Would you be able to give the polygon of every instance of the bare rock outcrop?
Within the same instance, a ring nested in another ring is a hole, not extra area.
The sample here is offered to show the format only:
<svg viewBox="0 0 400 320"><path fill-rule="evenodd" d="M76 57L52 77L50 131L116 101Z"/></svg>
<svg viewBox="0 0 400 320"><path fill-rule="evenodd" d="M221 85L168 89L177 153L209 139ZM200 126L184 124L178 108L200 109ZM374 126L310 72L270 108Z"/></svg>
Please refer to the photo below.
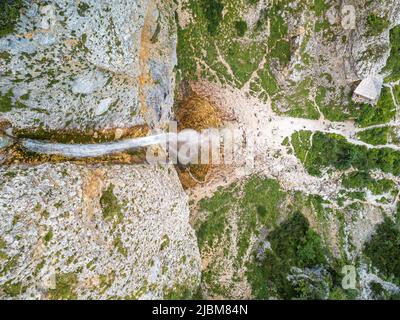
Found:
<svg viewBox="0 0 400 320"><path fill-rule="evenodd" d="M7 99L7 106L0 107L0 118L10 121L14 128L27 128L34 129L39 126L48 129L78 129L82 130L124 127L146 124L157 126L160 121L168 119L173 101L174 81L174 67L176 63L176 30L173 16L172 1L129 0L125 1L47 1L45 5L40 1L24 1L13 33L0 37L0 94Z"/></svg>
<svg viewBox="0 0 400 320"><path fill-rule="evenodd" d="M187 197L180 186L174 167L106 165L77 165L66 163L62 164L46 164L34 167L22 166L4 167L0 169L0 284L0 297L5 298L36 299L98 299L117 298L140 299L164 298L172 293L176 295L193 292L198 286L200 275L200 258L194 231L189 224L189 211Z"/></svg>

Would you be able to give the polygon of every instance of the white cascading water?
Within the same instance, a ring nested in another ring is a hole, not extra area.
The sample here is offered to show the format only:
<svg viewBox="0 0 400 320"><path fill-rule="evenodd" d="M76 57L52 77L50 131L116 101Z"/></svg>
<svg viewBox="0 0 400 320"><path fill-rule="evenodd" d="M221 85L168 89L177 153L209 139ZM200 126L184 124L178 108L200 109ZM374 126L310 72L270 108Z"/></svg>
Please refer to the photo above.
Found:
<svg viewBox="0 0 400 320"><path fill-rule="evenodd" d="M179 133L162 133L143 137L127 139L112 142L88 144L64 144L31 139L17 139L7 135L0 136L0 148L4 148L7 147L13 143L18 142L22 147L28 151L40 154L53 155L57 155L72 158L93 158L122 152L148 146L162 144L173 141L177 143L185 143L193 141L193 144L198 144L200 135L196 132L192 130Z"/></svg>

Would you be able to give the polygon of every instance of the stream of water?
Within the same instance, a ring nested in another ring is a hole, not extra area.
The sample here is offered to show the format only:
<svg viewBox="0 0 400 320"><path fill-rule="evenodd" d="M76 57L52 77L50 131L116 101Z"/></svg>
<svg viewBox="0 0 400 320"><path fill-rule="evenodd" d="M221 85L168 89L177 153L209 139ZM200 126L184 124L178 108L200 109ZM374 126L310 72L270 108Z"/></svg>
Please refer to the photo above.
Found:
<svg viewBox="0 0 400 320"><path fill-rule="evenodd" d="M199 135L194 131L189 132L173 133L162 133L143 137L127 139L112 142L88 144L69 144L57 143L39 140L29 139L17 139L7 135L0 136L0 149L5 148L16 142L28 151L40 154L52 155L56 155L73 158L80 158L99 157L150 146L154 145L165 144L169 142L182 143L193 141L193 143L198 143Z"/></svg>

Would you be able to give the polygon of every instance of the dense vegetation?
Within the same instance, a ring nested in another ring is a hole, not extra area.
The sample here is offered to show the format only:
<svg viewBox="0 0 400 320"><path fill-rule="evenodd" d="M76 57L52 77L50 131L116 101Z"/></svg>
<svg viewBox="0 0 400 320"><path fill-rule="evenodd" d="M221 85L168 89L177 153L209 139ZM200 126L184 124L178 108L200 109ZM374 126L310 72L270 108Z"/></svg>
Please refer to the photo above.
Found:
<svg viewBox="0 0 400 320"><path fill-rule="evenodd" d="M56 281L55 288L49 289L49 298L53 300L77 300L77 295L75 291L75 288L78 282L77 275L73 273L67 273L63 274L56 274Z"/></svg>
<svg viewBox="0 0 400 320"><path fill-rule="evenodd" d="M391 30L390 35L391 49L391 53L389 59L387 60L387 64L385 69L391 73L389 77L385 80L392 81L396 81L400 79L400 58L399 60L400 52L400 26L397 26Z"/></svg>
<svg viewBox="0 0 400 320"><path fill-rule="evenodd" d="M373 266L377 268L381 273L381 274L387 278L394 277L396 282L400 284L400 259L397 258L400 257L400 225L394 222L389 218L385 218L384 222L378 225L375 233L367 243L365 244L364 253L371 261Z"/></svg>
<svg viewBox="0 0 400 320"><path fill-rule="evenodd" d="M298 139L302 135L307 134L307 131L294 133L292 137L292 142L296 156L303 162L308 172L313 175L320 175L322 169L330 167L340 170L345 170L352 167L362 171L368 171L374 169L379 169L387 173L392 173L395 175L400 175L400 152L394 150L389 148L373 148L369 149L365 146L355 145L350 143L342 136L334 134L325 134L321 132L316 132L313 136L311 146L306 139Z"/></svg>
<svg viewBox="0 0 400 320"><path fill-rule="evenodd" d="M238 223L239 232L237 245L238 247L237 258L240 262L249 248L251 236L256 233L261 226L275 226L280 213L279 206L284 199L285 194L281 189L279 183L275 180L269 179L265 179L255 176L248 180L244 187L243 195L240 202L240 206L243 213L240 217Z"/></svg>
<svg viewBox="0 0 400 320"><path fill-rule="evenodd" d="M363 105L358 109L357 113L357 117L356 122L362 127L386 123L393 119L396 113L396 109L390 91L390 89L385 87L382 90L381 96L377 104L378 105Z"/></svg>
<svg viewBox="0 0 400 320"><path fill-rule="evenodd" d="M249 270L248 276L255 290L255 294L256 298L266 298L274 296L285 299L291 299L296 297L320 299L324 298L326 294L323 289L323 285L315 283L303 283L299 286L294 286L292 282L288 280L288 275L292 273L292 267L303 268L318 268L326 264L326 259L325 254L327 250L323 245L320 236L310 229L307 219L301 214L296 211L293 216L283 223L269 234L267 238L271 245L271 250L266 250L262 259L257 267ZM260 282L265 284L261 286L257 284Z"/></svg>
<svg viewBox="0 0 400 320"><path fill-rule="evenodd" d="M363 131L357 134L357 137L361 140L367 143L374 145L384 145L388 143L389 136L391 132L391 128L389 127L384 127L380 128L375 128Z"/></svg>
<svg viewBox="0 0 400 320"><path fill-rule="evenodd" d="M362 171L358 172L354 172L349 174L344 177L342 183L345 188L354 189L362 189L366 188L370 190L373 194L377 195L381 194L395 190L396 186L394 182L390 180L386 179L377 180L373 179L369 173Z"/></svg>
<svg viewBox="0 0 400 320"><path fill-rule="evenodd" d="M250 78L253 73L258 67L265 54L265 50L268 40L268 58L277 60L286 66L290 58L290 47L287 38L287 26L279 11L287 9L288 0L270 4L271 8L262 12L259 19L254 28L250 28L243 19L243 13L249 5L253 5L258 1L226 0L205 0L199 1L189 0L187 8L196 19L190 24L182 29L178 27L178 66L183 78L190 79L207 78L212 81L231 84L236 87L242 87ZM274 77L268 68L258 70L258 75L251 85L254 91L276 91L276 83ZM269 20L271 37L267 37L266 29L268 25ZM200 64L200 71L197 67L199 60L205 63ZM246 34L245 45L242 38ZM191 43L196 43L196 47L192 47ZM225 13L222 18L222 9ZM226 61L221 62L221 58Z"/></svg>
<svg viewBox="0 0 400 320"><path fill-rule="evenodd" d="M318 34L319 41L331 43L338 42L338 25L332 25L327 21L326 14L331 5L328 1L320 0L298 1L295 6L291 6L291 1L285 0L268 2L268 5L259 12L258 19L253 26L243 21L243 13L254 9L259 0L189 0L186 7L195 19L184 28L178 28L178 56L179 76L186 79L206 78L213 82L231 85L238 88L249 82L249 93L265 101L271 98L274 111L296 117L318 119L321 111L327 120L340 121L355 119L359 125L364 127L389 122L394 117L394 105L388 88L383 88L382 97L377 106L355 104L351 100L353 89L348 86L337 86L332 76L328 71L319 75L320 81L315 81L315 76L303 77L301 81L293 82L288 81L285 87L281 87L275 76L285 69L293 59L292 55L296 47L290 39L286 16L301 17L306 11L311 13L310 18L304 25L304 34L297 50L302 58L292 67L299 71L312 69L316 64L325 65L321 57L310 55L308 44L311 39ZM399 57L399 31L398 27L391 31L392 50L386 69L392 72L392 81L400 74ZM372 13L366 19L367 26L374 35L378 35L389 27L388 19ZM373 54L379 54L377 49L373 47ZM258 68L264 59L263 68ZM341 41L347 41L344 34ZM196 43L195 47L190 44Z"/></svg>
<svg viewBox="0 0 400 320"><path fill-rule="evenodd" d="M241 20L235 22L235 27L237 31L237 35L241 37L245 35L245 34L248 29L247 23L245 21Z"/></svg>
<svg viewBox="0 0 400 320"><path fill-rule="evenodd" d="M325 11L329 9L329 4L324 0L314 0L314 4L313 9L315 12L317 16L321 16Z"/></svg>
<svg viewBox="0 0 400 320"><path fill-rule="evenodd" d="M23 0L2 0L0 3L0 37L5 36L13 32L20 15L20 11L23 6Z"/></svg>
<svg viewBox="0 0 400 320"><path fill-rule="evenodd" d="M208 21L208 31L211 35L215 35L217 31L217 29L222 19L222 11L224 7L224 5L218 0L202 0L202 2L204 13Z"/></svg>
<svg viewBox="0 0 400 320"><path fill-rule="evenodd" d="M221 240L226 227L228 227L228 220L227 215L231 209L242 212L238 221L239 229L238 240L238 259L242 258L248 249L250 236L261 225L274 225L279 213L278 206L284 195L277 181L269 179L265 179L255 176L248 180L246 184L241 188L233 184L229 189L223 189L219 190L209 199L203 199L200 203L200 210L208 213L208 219L203 223L201 223L197 230L197 236L200 249L203 249L205 246L212 247L215 240Z"/></svg>

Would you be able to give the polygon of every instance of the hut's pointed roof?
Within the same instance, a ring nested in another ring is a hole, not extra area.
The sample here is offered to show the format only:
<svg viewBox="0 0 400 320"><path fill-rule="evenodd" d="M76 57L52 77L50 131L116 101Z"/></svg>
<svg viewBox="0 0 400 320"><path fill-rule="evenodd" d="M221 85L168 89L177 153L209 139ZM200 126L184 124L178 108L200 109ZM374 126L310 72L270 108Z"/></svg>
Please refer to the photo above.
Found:
<svg viewBox="0 0 400 320"><path fill-rule="evenodd" d="M373 76L363 79L356 89L354 93L358 95L366 98L373 101L379 99L381 92L383 83L383 79L376 77L371 77Z"/></svg>

